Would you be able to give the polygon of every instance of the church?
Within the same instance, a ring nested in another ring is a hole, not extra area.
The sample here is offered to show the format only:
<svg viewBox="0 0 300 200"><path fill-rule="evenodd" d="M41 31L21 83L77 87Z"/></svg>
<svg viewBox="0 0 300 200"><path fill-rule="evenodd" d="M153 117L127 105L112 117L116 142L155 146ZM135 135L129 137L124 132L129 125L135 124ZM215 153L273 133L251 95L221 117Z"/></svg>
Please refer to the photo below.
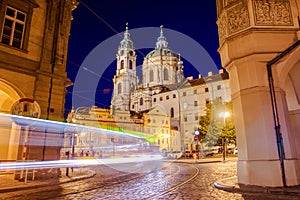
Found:
<svg viewBox="0 0 300 200"><path fill-rule="evenodd" d="M197 78L190 77L184 78L183 62L179 53L173 51L169 48L167 38L164 34L162 25L160 28L154 49L147 54L144 58L142 66L142 78L138 77L137 72L137 54L127 26L126 24L126 30L117 50L116 59L116 72L113 78L114 87L110 109L99 108L95 106L90 108L86 107L81 107L71 111L68 122L110 129L116 129L120 131L142 133L147 137L151 137L151 145L158 146L161 151L191 151L197 148L194 142L194 131L198 128L199 124L200 115L205 115L206 104L216 98L220 98L225 102L231 101L231 97L228 73L220 69L218 74L213 74L210 71L206 77L199 74ZM88 145L79 143L77 149L83 147ZM102 144L94 144L95 147Z"/></svg>

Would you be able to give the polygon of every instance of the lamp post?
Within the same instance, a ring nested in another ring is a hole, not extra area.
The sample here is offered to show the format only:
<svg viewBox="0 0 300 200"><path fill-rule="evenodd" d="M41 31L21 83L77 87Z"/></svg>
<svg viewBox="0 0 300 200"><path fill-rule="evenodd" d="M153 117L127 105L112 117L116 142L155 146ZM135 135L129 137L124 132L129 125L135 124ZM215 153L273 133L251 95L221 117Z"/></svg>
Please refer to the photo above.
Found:
<svg viewBox="0 0 300 200"><path fill-rule="evenodd" d="M218 115L223 118L223 126L224 128L223 131L226 127L227 129L226 122L226 118L229 117L230 113L228 112L222 112ZM226 153L226 140L225 133L223 137L222 135L222 139L223 155L223 161L225 161Z"/></svg>

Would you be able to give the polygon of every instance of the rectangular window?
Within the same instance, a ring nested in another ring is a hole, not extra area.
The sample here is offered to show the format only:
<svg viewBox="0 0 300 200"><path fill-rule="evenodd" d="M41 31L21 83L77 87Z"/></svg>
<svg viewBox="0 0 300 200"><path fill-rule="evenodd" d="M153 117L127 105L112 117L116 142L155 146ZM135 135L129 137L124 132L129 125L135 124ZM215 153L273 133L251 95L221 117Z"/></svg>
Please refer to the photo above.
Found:
<svg viewBox="0 0 300 200"><path fill-rule="evenodd" d="M217 85L217 90L220 90L221 89L221 85Z"/></svg>
<svg viewBox="0 0 300 200"><path fill-rule="evenodd" d="M210 100L209 102L209 99L204 100L206 101L206 104L209 104Z"/></svg>
<svg viewBox="0 0 300 200"><path fill-rule="evenodd" d="M197 94L197 90L194 90L194 94Z"/></svg>
<svg viewBox="0 0 300 200"><path fill-rule="evenodd" d="M163 97L160 97L160 101L163 101Z"/></svg>
<svg viewBox="0 0 300 200"><path fill-rule="evenodd" d="M169 98L168 94L166 97L166 100L170 99Z"/></svg>
<svg viewBox="0 0 300 200"><path fill-rule="evenodd" d="M199 119L198 115L195 115L195 121L198 121Z"/></svg>
<svg viewBox="0 0 300 200"><path fill-rule="evenodd" d="M186 96L186 92L183 92L183 96Z"/></svg>
<svg viewBox="0 0 300 200"><path fill-rule="evenodd" d="M173 94L173 98L176 98L176 94Z"/></svg>
<svg viewBox="0 0 300 200"><path fill-rule="evenodd" d="M184 121L187 122L187 116L184 116Z"/></svg>
<svg viewBox="0 0 300 200"><path fill-rule="evenodd" d="M1 42L10 46L18 48L22 48L25 26L26 18L26 14L15 9L10 7L7 7L4 19L4 22L2 30L3 30L1 36Z"/></svg>
<svg viewBox="0 0 300 200"><path fill-rule="evenodd" d="M209 90L206 86L205 91L205 92L209 92Z"/></svg>
<svg viewBox="0 0 300 200"><path fill-rule="evenodd" d="M195 107L198 106L198 101L194 101L194 105Z"/></svg>
<svg viewBox="0 0 300 200"><path fill-rule="evenodd" d="M155 99L154 97L153 102L156 102L156 98Z"/></svg>

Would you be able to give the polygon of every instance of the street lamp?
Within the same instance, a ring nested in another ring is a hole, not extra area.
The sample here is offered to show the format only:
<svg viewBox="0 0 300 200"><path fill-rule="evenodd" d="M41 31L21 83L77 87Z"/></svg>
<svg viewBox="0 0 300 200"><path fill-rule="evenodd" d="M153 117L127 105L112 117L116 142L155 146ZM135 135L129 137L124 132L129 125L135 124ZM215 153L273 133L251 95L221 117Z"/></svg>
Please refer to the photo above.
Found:
<svg viewBox="0 0 300 200"><path fill-rule="evenodd" d="M223 118L223 125L225 129L226 127L226 118L230 116L230 113L228 112L220 112L219 116L222 118ZM226 153L226 139L225 134L223 137L222 135L222 139L223 155L223 161L225 161Z"/></svg>

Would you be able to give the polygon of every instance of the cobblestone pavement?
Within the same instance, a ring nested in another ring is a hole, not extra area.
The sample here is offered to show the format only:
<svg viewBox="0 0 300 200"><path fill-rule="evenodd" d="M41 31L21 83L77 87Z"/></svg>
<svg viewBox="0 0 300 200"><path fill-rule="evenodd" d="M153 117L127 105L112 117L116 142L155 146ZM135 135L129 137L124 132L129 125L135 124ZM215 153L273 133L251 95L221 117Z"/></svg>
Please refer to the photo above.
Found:
<svg viewBox="0 0 300 200"><path fill-rule="evenodd" d="M4 193L0 194L1 199L28 199L32 200L39 199L82 199L86 200L95 199L128 199L133 200L138 199L181 200L196 200L201 199L205 200L216 199L224 200L244 199L248 200L295 199L300 199L296 194L287 196L282 194L248 193L233 193L220 190L214 187L214 182L226 178L236 175L236 162L232 161L227 162L205 163L178 163L172 162L168 163L164 162L155 171L147 173L135 173L119 171L120 167L115 168L107 166L96 167L90 168L96 172L96 176L84 180L56 185L51 185L44 187L28 190ZM132 166L128 165L121 168L130 170Z"/></svg>

